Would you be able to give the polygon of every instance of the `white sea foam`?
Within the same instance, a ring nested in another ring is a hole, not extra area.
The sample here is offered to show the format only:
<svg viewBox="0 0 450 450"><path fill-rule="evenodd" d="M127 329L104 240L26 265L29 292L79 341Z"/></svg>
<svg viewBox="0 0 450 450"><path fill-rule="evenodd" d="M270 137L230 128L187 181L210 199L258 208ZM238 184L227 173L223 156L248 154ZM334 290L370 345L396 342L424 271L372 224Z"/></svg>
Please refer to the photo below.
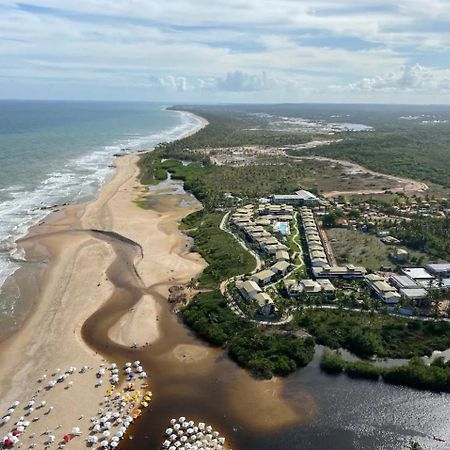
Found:
<svg viewBox="0 0 450 450"><path fill-rule="evenodd" d="M173 128L146 136L135 133L128 135L125 139L97 149L81 157L69 161L57 171L49 173L46 179L39 183L31 190L19 185L14 185L1 189L0 214L0 290L6 279L18 269L24 256L17 252L16 240L25 235L30 227L38 222L48 215L52 206L64 203L76 203L93 198L101 185L110 178L113 172L112 164L116 153L130 153L145 149L150 149L160 142L174 140L200 125L201 119L187 112L176 112L180 117L181 123Z"/></svg>

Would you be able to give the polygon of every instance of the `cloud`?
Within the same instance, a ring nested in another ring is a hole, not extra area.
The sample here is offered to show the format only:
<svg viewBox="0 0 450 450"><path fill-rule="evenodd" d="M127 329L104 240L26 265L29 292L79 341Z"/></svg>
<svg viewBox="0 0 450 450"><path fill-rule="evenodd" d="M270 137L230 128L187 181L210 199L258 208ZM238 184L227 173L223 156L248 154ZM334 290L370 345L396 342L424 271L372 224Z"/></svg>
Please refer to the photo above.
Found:
<svg viewBox="0 0 450 450"><path fill-rule="evenodd" d="M145 92L149 98L159 98L169 93L191 100L214 98L236 101L252 99L303 101L307 92L323 101L328 87L348 92L371 92L375 101L378 93L394 89L413 93L430 84L436 89L446 89L446 70L450 70L450 3L446 0L349 0L232 0L225 2L212 2L208 0L131 0L27 0L21 3L13 0L0 0L0 96L11 96L11 86L15 86L15 92L23 95L25 83L31 92L34 81L40 80L39 97L45 97L45 85L67 82L69 95L86 96L85 92L106 91L110 89L111 97L128 94L133 89L135 98L144 98L138 92Z"/></svg>
<svg viewBox="0 0 450 450"><path fill-rule="evenodd" d="M403 92L407 91L412 92L417 92L446 93L450 92L450 70L446 69L440 69L429 67L425 67L418 64L413 65L403 66L398 72L390 72L383 76L379 76L371 78L364 78L357 82L346 85L334 86L330 86L331 89L368 92L385 91L397 92L398 91Z"/></svg>
<svg viewBox="0 0 450 450"><path fill-rule="evenodd" d="M242 71L233 71L235 72L227 73L225 77L221 79L217 79L216 86L217 89L225 91L237 92L246 91L255 91L268 90L273 89L275 84L274 80L268 78L265 72L260 75L254 75L246 73Z"/></svg>
<svg viewBox="0 0 450 450"><path fill-rule="evenodd" d="M159 77L151 76L148 84L152 87L157 87L166 90L171 91L186 92L189 88L187 80L185 77L177 77L170 75Z"/></svg>

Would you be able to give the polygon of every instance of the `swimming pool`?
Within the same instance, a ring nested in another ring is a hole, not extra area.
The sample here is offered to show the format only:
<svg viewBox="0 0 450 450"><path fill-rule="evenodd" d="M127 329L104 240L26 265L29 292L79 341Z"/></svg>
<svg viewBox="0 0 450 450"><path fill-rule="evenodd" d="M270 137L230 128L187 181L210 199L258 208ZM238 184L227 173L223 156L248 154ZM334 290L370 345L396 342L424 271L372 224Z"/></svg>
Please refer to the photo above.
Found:
<svg viewBox="0 0 450 450"><path fill-rule="evenodd" d="M289 234L290 230L289 229L289 223L287 222L276 222L273 227L274 229L274 231L278 232L284 235L285 235Z"/></svg>

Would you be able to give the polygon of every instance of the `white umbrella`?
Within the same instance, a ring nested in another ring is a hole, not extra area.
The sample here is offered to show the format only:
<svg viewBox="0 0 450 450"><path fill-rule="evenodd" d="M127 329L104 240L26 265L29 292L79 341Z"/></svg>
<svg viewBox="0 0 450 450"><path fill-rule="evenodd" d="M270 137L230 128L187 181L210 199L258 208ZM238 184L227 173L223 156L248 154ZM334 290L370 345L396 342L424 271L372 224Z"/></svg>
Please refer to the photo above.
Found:
<svg viewBox="0 0 450 450"><path fill-rule="evenodd" d="M81 433L81 431L79 427L73 427L71 431L71 434L76 435L82 434Z"/></svg>
<svg viewBox="0 0 450 450"><path fill-rule="evenodd" d="M102 433L102 434L104 437L108 437L110 436L110 432L107 430Z"/></svg>

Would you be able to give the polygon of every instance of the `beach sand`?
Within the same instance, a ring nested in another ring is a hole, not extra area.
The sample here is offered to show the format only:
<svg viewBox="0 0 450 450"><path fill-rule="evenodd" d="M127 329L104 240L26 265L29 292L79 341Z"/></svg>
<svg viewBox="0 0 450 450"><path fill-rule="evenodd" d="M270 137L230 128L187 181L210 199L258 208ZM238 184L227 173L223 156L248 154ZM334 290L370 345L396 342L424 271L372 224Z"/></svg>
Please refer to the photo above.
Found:
<svg viewBox="0 0 450 450"><path fill-rule="evenodd" d="M138 181L137 154L118 158L116 175L101 190L95 200L85 205L71 206L47 217L44 222L30 230L29 235L18 243L24 248L28 258L46 265L33 313L18 332L3 343L0 349L0 385L1 411L5 411L14 400L22 401L16 415L24 415L26 411L18 412L39 388L37 381L44 373L49 375L58 367L64 372L71 366L87 366L98 368L103 359L86 345L81 337L81 328L84 322L110 298L116 287L108 280L108 269L115 262L126 273L131 273L138 290L142 290L137 302L109 331L112 341L125 345L148 345L159 338L158 312L159 308L152 296L145 293L147 288L172 280L176 283L186 282L203 270L205 263L196 255L185 256L186 239L177 229L180 212L161 214L155 211L142 209L136 203L145 189ZM55 407L51 414L43 415L45 408L30 415L39 417L39 421L29 426L29 433L41 434L46 429L54 430L57 425L61 425L57 439L76 426L87 431L89 417L95 416L106 390L95 387L95 377L92 373L74 376L74 385L66 390L60 385L48 392L41 390L39 400L44 394L46 403ZM71 441L71 448L85 448L85 440ZM196 204L184 209L186 215L200 206ZM0 428L0 434L9 431L8 424ZM117 233L113 236L101 234L97 230Z"/></svg>
<svg viewBox="0 0 450 450"><path fill-rule="evenodd" d="M17 244L24 249L27 259L38 265L42 273L37 284L31 279L26 283L27 269L17 271L12 280L31 296L28 303L32 311L20 330L0 345L0 411L5 411L15 399L22 403L12 417L11 424L26 412L22 407L39 390L38 399L47 401L46 408L35 410L27 419L40 418L31 424L23 441L25 449L34 440L41 447L46 437L41 434L49 428L56 437L56 443L76 425L85 434L70 441L70 449L86 448L85 438L90 425L89 418L96 415L103 401L107 385L98 388L95 374L101 364L115 362L120 366L128 359L139 358L150 375L150 389L156 388L149 419L142 418L136 425L137 439L142 439L139 448L159 448L168 419L184 413L194 420L210 420L214 427L231 436L234 421L259 432L311 421L317 412L313 400L305 393L300 409L293 407L283 395L283 383L280 379L265 384L253 379L228 359L221 349L212 348L196 339L169 310L167 305L168 291L171 286L183 284L198 276L207 265L200 255L190 252L190 242L178 229L182 218L201 208L201 204L189 194L183 192L181 182L162 183L149 189L139 183L138 154L117 158L117 173L100 191L95 200L86 204L66 207L50 215ZM45 374L49 379L56 368L66 371L70 366L94 368L83 374L77 373L70 377L74 383L69 389L64 382L47 391L36 381ZM135 440L124 443L126 449L134 449L139 442ZM11 425L0 426L0 436L11 430ZM225 414L232 414L233 419L222 423ZM54 407L50 414L44 414L50 405ZM146 202L149 210L138 206ZM29 433L36 433L36 437L30 440Z"/></svg>

